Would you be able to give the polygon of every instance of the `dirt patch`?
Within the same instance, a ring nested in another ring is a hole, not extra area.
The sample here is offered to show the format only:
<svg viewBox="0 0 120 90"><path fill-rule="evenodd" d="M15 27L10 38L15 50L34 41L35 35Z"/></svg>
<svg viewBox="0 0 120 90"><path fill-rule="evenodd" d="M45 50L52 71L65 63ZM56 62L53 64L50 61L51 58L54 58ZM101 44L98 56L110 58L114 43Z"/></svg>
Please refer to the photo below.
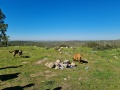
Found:
<svg viewBox="0 0 120 90"><path fill-rule="evenodd" d="M41 76L46 76L44 77L49 78L57 75L55 73L48 70L47 71L35 73L36 74L31 74L30 77L34 77Z"/></svg>
<svg viewBox="0 0 120 90"><path fill-rule="evenodd" d="M44 58L44 59L39 60L35 63L37 64L41 64L45 62L47 59L48 61L48 58Z"/></svg>
<svg viewBox="0 0 120 90"><path fill-rule="evenodd" d="M28 64L30 62L22 62L22 64Z"/></svg>

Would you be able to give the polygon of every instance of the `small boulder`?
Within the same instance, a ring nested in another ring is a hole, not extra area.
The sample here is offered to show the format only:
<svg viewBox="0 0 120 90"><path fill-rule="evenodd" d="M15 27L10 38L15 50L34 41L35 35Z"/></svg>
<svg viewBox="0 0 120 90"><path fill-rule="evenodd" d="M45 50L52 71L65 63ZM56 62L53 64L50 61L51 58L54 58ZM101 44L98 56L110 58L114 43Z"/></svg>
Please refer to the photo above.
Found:
<svg viewBox="0 0 120 90"><path fill-rule="evenodd" d="M64 62L62 63L66 64L70 64L70 61L68 60L64 60Z"/></svg>
<svg viewBox="0 0 120 90"><path fill-rule="evenodd" d="M57 58L56 63L60 63L61 61L62 60L58 59Z"/></svg>
<svg viewBox="0 0 120 90"><path fill-rule="evenodd" d="M55 69L60 69L60 67L58 66L56 66Z"/></svg>
<svg viewBox="0 0 120 90"><path fill-rule="evenodd" d="M50 68L55 68L55 63L51 62L50 63L46 63L45 65Z"/></svg>
<svg viewBox="0 0 120 90"><path fill-rule="evenodd" d="M47 63L49 62L45 63L45 66L48 66L49 63Z"/></svg>
<svg viewBox="0 0 120 90"><path fill-rule="evenodd" d="M73 61L70 65L73 67L77 66L76 65Z"/></svg>
<svg viewBox="0 0 120 90"><path fill-rule="evenodd" d="M68 67L68 64L63 64L63 67L66 68Z"/></svg>
<svg viewBox="0 0 120 90"><path fill-rule="evenodd" d="M55 65L58 66L60 65L61 61L59 58L57 61L56 59Z"/></svg>

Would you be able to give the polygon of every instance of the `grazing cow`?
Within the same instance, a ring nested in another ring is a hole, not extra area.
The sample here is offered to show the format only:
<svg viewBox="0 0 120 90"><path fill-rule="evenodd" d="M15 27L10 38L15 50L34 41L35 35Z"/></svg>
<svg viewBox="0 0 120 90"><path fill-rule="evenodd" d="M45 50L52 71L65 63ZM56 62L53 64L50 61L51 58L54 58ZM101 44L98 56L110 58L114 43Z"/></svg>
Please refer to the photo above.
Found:
<svg viewBox="0 0 120 90"><path fill-rule="evenodd" d="M8 52L13 53L14 58L15 57L17 53L19 56L22 56L22 51L20 50L13 50L15 51L10 51Z"/></svg>
<svg viewBox="0 0 120 90"><path fill-rule="evenodd" d="M78 62L83 63L81 61L82 57L81 59L82 55L78 53L79 54L74 54L73 61L80 61Z"/></svg>

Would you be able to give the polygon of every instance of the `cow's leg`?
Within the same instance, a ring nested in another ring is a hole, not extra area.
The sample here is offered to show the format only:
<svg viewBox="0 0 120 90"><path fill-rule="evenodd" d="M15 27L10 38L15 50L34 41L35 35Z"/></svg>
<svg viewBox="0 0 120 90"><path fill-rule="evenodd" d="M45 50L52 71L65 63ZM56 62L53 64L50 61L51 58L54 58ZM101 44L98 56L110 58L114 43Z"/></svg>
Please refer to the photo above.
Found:
<svg viewBox="0 0 120 90"><path fill-rule="evenodd" d="M80 62L82 64L81 60L79 60L79 64Z"/></svg>
<svg viewBox="0 0 120 90"><path fill-rule="evenodd" d="M13 56L15 57L16 55L14 52Z"/></svg>
<svg viewBox="0 0 120 90"><path fill-rule="evenodd" d="M75 61L74 57L73 60L74 61Z"/></svg>

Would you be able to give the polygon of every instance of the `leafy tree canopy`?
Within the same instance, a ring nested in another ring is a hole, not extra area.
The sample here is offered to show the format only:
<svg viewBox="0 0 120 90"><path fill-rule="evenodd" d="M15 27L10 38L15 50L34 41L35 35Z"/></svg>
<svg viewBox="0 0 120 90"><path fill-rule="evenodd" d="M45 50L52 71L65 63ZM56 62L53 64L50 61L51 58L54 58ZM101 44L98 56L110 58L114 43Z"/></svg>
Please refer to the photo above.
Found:
<svg viewBox="0 0 120 90"><path fill-rule="evenodd" d="M8 40L8 35L7 37L5 32L7 31L8 25L9 24L5 24L4 21L4 20L6 17L3 13L1 9L0 10L0 33L1 31L0 36L0 47L3 43L4 44L7 46Z"/></svg>

